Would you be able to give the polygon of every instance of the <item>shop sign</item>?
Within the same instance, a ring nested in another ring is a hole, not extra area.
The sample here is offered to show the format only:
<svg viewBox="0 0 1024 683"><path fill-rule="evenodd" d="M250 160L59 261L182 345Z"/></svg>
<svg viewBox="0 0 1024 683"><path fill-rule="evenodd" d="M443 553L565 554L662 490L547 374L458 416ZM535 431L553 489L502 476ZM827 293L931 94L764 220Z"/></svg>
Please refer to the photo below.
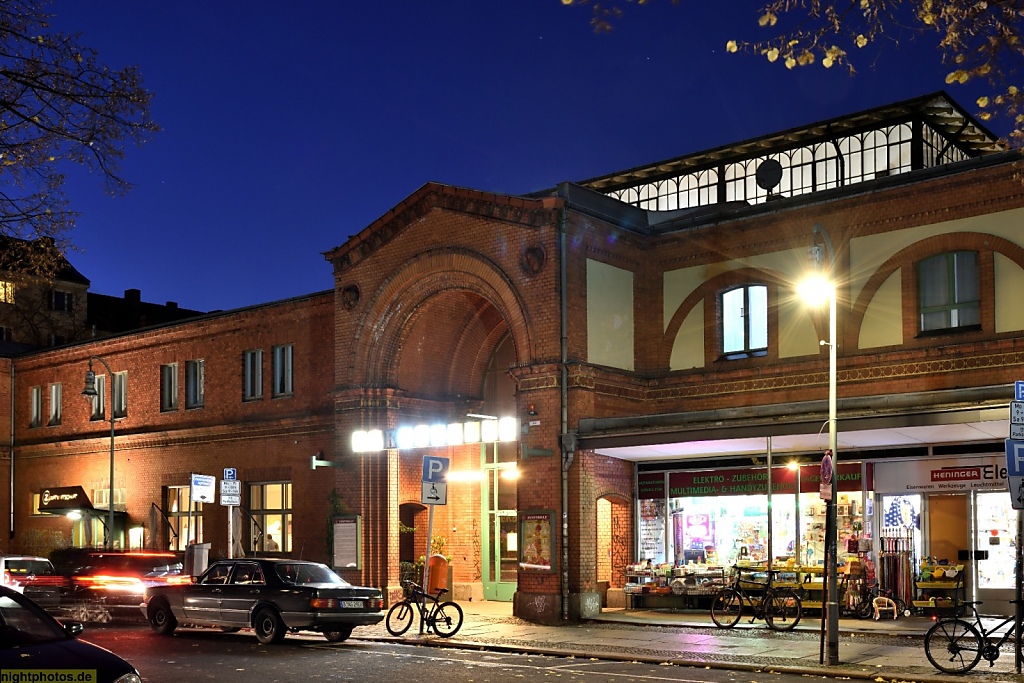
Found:
<svg viewBox="0 0 1024 683"><path fill-rule="evenodd" d="M1005 459L988 456L981 458L938 459L875 463L877 477L876 492L901 494L912 493L952 493L973 490L1007 490L1007 469Z"/></svg>
<svg viewBox="0 0 1024 683"><path fill-rule="evenodd" d="M69 487L51 487L40 492L39 511L85 509L94 509L87 495L81 486L71 486Z"/></svg>
<svg viewBox="0 0 1024 683"><path fill-rule="evenodd" d="M665 477L664 472L657 472L655 473L642 473L637 475L637 479L638 499L644 500L649 499L661 499L665 498Z"/></svg>
<svg viewBox="0 0 1024 683"><path fill-rule="evenodd" d="M768 490L768 468L742 468L696 471L679 471L669 473L669 497L693 497L747 495L766 495ZM860 491L862 487L861 463L841 463L834 469L838 491ZM786 467L772 467L772 494L794 494L796 486L796 473ZM821 467L811 464L800 467L800 492L818 491L821 478Z"/></svg>

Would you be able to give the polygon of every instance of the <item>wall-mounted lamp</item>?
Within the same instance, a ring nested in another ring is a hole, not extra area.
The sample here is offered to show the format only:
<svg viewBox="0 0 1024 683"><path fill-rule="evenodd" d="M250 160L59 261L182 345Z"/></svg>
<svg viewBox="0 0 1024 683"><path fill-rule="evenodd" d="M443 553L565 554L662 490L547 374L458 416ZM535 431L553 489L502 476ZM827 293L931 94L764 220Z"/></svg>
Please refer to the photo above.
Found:
<svg viewBox="0 0 1024 683"><path fill-rule="evenodd" d="M537 416L538 414L537 409L536 411L536 406L533 402L527 405L528 410L527 411L528 415L533 416Z"/></svg>

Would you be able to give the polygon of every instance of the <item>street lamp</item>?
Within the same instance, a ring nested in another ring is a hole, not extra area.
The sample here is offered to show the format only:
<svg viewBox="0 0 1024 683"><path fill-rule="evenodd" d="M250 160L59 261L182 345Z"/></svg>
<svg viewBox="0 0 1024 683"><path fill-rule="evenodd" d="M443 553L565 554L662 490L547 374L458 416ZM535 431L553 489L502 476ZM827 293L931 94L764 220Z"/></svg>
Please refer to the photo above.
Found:
<svg viewBox="0 0 1024 683"><path fill-rule="evenodd" d="M110 386L107 391L110 396L110 408L108 416L110 423L110 451L109 474L108 519L107 541L106 545L108 550L113 550L114 534L114 476L115 454L115 424L113 386L113 373L110 367L102 357L92 356L89 360L89 368L85 375L85 386L82 392L83 396L94 398L98 396L95 384L96 376L92 366L94 360L99 361L106 369L110 378Z"/></svg>
<svg viewBox="0 0 1024 683"><path fill-rule="evenodd" d="M820 341L821 345L829 346L829 449L826 455L830 466L823 465L823 475L827 471L831 476L831 482L821 482L827 486L826 515L826 560L825 565L827 594L826 599L826 643L827 665L839 664L838 631L838 610L837 541L838 537L837 520L837 479L835 475L837 458L837 402L836 379L837 375L836 316L835 253L828 233L822 226L815 224L812 230L812 246L810 250L810 256L817 273L801 285L802 292L809 301L817 299L819 303L824 296L828 295L829 315L829 341ZM824 249L818 242L819 236L828 254L828 272L824 273Z"/></svg>

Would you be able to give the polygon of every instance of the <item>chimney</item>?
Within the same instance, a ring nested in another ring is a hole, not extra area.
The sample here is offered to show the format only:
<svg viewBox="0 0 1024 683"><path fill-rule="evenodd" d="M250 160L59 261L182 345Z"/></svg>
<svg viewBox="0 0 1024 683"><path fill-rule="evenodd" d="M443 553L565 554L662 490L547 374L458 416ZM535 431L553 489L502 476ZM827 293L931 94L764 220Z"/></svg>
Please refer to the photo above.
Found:
<svg viewBox="0 0 1024 683"><path fill-rule="evenodd" d="M167 301L165 305L166 305L166 308L173 310L177 310L178 306L177 302L173 301Z"/></svg>
<svg viewBox="0 0 1024 683"><path fill-rule="evenodd" d="M140 303L141 299L141 291L138 289L126 289L124 292L124 298L126 302Z"/></svg>

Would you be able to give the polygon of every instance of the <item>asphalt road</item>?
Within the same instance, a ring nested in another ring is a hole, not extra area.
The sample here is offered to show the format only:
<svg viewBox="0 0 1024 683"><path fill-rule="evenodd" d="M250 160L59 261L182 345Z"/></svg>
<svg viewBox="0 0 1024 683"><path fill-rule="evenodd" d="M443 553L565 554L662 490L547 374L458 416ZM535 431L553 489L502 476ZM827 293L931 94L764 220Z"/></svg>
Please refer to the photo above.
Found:
<svg viewBox="0 0 1024 683"><path fill-rule="evenodd" d="M179 629L172 637L158 636L142 623L135 625L88 625L83 638L113 651L133 663L148 683L189 683L208 680L223 683L295 683L313 681L432 683L547 682L554 677L591 683L702 683L706 682L737 683L795 683L805 676L765 672L759 673L607 661L588 658L562 658L362 641L355 637L344 643L330 643L316 634L289 635L281 645L261 646L251 632L227 634L211 629Z"/></svg>

